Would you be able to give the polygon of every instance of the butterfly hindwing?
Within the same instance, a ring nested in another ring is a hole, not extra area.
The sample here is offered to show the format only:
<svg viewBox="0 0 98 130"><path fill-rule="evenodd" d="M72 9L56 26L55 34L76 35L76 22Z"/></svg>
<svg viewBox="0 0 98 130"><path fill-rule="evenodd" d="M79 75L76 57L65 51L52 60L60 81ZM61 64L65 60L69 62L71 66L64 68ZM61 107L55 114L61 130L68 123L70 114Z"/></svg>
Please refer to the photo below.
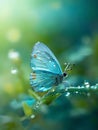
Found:
<svg viewBox="0 0 98 130"><path fill-rule="evenodd" d="M52 73L44 71L35 71L37 72L32 72L30 76L30 83L32 87L33 85L34 90L37 91L46 91L50 89L55 83L55 77Z"/></svg>

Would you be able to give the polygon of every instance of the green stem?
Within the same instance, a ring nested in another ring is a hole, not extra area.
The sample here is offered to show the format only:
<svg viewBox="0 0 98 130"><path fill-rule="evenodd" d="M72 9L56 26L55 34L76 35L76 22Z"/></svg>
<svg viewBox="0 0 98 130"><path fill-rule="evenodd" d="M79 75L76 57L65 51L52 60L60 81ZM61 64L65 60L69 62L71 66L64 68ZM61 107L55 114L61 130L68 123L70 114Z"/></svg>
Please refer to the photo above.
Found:
<svg viewBox="0 0 98 130"><path fill-rule="evenodd" d="M30 95L38 101L42 98L37 94L37 93L30 89L28 91Z"/></svg>

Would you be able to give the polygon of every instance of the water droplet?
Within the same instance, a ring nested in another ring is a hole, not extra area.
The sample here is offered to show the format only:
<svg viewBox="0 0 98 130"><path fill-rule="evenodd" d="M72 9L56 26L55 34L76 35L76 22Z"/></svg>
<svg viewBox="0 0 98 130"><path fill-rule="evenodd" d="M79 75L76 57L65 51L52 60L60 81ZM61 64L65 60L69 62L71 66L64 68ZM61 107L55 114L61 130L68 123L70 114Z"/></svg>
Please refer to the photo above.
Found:
<svg viewBox="0 0 98 130"><path fill-rule="evenodd" d="M35 115L33 113L31 116L31 119L34 119L35 117Z"/></svg>
<svg viewBox="0 0 98 130"><path fill-rule="evenodd" d="M35 108L35 110L39 108L40 104L40 102L37 102L35 105L34 110Z"/></svg>
<svg viewBox="0 0 98 130"><path fill-rule="evenodd" d="M92 89L97 89L98 87L96 84L95 86L91 86Z"/></svg>
<svg viewBox="0 0 98 130"><path fill-rule="evenodd" d="M89 82L86 82L85 80L84 84L86 88L89 88L90 86Z"/></svg>
<svg viewBox="0 0 98 130"><path fill-rule="evenodd" d="M74 92L77 94L78 94L78 91Z"/></svg>
<svg viewBox="0 0 98 130"><path fill-rule="evenodd" d="M56 91L54 90L56 89L52 89L52 92Z"/></svg>
<svg viewBox="0 0 98 130"><path fill-rule="evenodd" d="M78 86L78 89L82 88L80 87L82 86Z"/></svg>
<svg viewBox="0 0 98 130"><path fill-rule="evenodd" d="M70 92L67 92L65 96L67 96L67 98L70 94Z"/></svg>
<svg viewBox="0 0 98 130"><path fill-rule="evenodd" d="M82 86L81 85L81 89L84 89L86 87Z"/></svg>
<svg viewBox="0 0 98 130"><path fill-rule="evenodd" d="M68 91L68 87L67 88L66 86L65 91Z"/></svg>
<svg viewBox="0 0 98 130"><path fill-rule="evenodd" d="M14 68L12 69L11 70L12 75L13 74L17 74L18 70Z"/></svg>

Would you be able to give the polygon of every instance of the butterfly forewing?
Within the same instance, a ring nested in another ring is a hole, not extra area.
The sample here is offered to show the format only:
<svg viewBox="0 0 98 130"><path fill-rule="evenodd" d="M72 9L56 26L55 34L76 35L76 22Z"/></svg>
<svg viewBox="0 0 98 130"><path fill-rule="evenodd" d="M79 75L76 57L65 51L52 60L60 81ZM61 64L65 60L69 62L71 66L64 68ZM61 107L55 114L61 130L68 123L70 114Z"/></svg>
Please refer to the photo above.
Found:
<svg viewBox="0 0 98 130"><path fill-rule="evenodd" d="M59 63L54 55L48 47L42 43L38 42L39 43L36 43L33 49L32 54L31 61L31 65L32 69L36 69L34 70L38 69L43 70L43 69L50 72L58 74L62 74L62 71L60 66Z"/></svg>
<svg viewBox="0 0 98 130"><path fill-rule="evenodd" d="M42 43L38 42L39 43L36 43L33 49L31 56L31 67L33 72L32 72L30 76L30 82L32 87L33 85L33 88L37 91L44 91L48 90L54 85L56 81L55 80L57 75L62 75L62 71L60 66L59 63L54 55L48 47Z"/></svg>

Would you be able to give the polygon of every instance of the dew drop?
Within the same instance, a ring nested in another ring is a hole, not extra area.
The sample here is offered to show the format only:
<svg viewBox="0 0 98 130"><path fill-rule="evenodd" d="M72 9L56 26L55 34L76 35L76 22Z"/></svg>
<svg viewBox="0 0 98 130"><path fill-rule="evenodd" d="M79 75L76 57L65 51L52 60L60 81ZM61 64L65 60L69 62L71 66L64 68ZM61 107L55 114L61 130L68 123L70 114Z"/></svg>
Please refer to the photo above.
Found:
<svg viewBox="0 0 98 130"><path fill-rule="evenodd" d="M91 88L96 89L98 88L98 86L97 85L96 85Z"/></svg>
<svg viewBox="0 0 98 130"><path fill-rule="evenodd" d="M82 86L78 86L78 89L82 88L80 87Z"/></svg>
<svg viewBox="0 0 98 130"><path fill-rule="evenodd" d="M35 115L33 113L31 116L31 119L34 119L35 117Z"/></svg>
<svg viewBox="0 0 98 130"><path fill-rule="evenodd" d="M37 102L35 105L35 110L39 108L40 104L40 102Z"/></svg>
<svg viewBox="0 0 98 130"><path fill-rule="evenodd" d="M67 88L66 86L65 91L68 91L68 87Z"/></svg>
<svg viewBox="0 0 98 130"><path fill-rule="evenodd" d="M77 94L78 94L78 91L74 92Z"/></svg>
<svg viewBox="0 0 98 130"><path fill-rule="evenodd" d="M85 87L87 88L91 87L90 86L89 82L84 82Z"/></svg>
<svg viewBox="0 0 98 130"><path fill-rule="evenodd" d="M52 92L56 91L54 90L56 89L52 89Z"/></svg>
<svg viewBox="0 0 98 130"><path fill-rule="evenodd" d="M67 92L65 96L67 96L67 98L70 94L70 92Z"/></svg>

